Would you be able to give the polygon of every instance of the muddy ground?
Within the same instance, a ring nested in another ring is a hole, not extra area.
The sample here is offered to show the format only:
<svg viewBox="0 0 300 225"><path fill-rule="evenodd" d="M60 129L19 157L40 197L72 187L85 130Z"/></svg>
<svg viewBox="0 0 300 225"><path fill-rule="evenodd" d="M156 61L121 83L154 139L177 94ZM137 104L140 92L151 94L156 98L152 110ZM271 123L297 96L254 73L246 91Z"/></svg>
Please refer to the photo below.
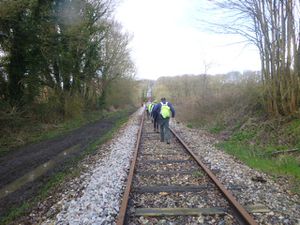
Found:
<svg viewBox="0 0 300 225"><path fill-rule="evenodd" d="M118 114L111 117L92 123L86 125L63 136L22 147L11 152L12 153L0 158L0 189L1 189L12 182L30 172L39 166L56 157L62 152L75 146L78 150L66 156L61 160L56 161L55 167L51 169L37 179L24 185L14 192L0 199L0 219L8 212L10 208L20 206L21 203L35 196L41 188L54 174L63 170L67 166L67 162L82 154L87 146L107 133L115 126L116 122L124 116ZM133 111L127 113L131 114Z"/></svg>

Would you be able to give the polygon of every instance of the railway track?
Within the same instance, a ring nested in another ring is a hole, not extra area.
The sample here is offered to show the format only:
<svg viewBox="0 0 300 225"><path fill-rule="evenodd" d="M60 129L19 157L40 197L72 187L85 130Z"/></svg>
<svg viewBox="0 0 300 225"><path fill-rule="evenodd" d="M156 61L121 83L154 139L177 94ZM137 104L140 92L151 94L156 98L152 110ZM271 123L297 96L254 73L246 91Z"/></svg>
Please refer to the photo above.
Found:
<svg viewBox="0 0 300 225"><path fill-rule="evenodd" d="M118 225L125 224L196 224L257 224L253 218L244 207L239 204L233 196L217 179L214 175L194 154L189 148L173 130L172 135L171 144L160 142L159 133L153 132L153 126L151 122L143 117L141 121L141 126L138 135L138 139L127 182L126 189L124 193L117 223Z"/></svg>

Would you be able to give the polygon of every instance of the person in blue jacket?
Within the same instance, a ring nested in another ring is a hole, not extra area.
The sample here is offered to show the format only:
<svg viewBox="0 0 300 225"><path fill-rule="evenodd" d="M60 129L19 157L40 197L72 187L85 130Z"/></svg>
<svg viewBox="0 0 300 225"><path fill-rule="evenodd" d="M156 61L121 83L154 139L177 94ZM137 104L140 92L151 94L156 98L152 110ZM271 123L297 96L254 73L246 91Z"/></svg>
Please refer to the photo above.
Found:
<svg viewBox="0 0 300 225"><path fill-rule="evenodd" d="M161 102L157 104L155 108L152 110L155 110L158 115L159 119L160 129L160 141L162 142L166 141L168 145L169 143L170 145L170 137L169 122L171 117L174 118L175 116L175 110L172 104L171 103L166 101L166 98L162 97L164 98L161 98Z"/></svg>
<svg viewBox="0 0 300 225"><path fill-rule="evenodd" d="M160 133L159 132L159 114L156 110L158 106L160 103L155 100L153 103L154 103L154 105L151 112L151 115L153 119L154 127L154 132Z"/></svg>

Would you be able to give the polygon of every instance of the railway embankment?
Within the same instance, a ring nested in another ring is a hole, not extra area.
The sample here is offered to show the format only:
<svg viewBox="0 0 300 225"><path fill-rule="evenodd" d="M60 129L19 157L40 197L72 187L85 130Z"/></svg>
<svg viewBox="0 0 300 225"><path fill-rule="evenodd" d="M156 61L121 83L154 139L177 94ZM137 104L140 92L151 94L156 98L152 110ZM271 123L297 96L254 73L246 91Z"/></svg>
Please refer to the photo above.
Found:
<svg viewBox="0 0 300 225"><path fill-rule="evenodd" d="M131 157L135 146L141 112L141 110L133 115L127 124L121 128L111 141L99 148L95 154L86 158L81 164L82 172L74 179L63 183L56 193L45 201L40 203L25 220L32 223L37 223L50 224L54 223L59 224L71 223L78 224L82 223L89 224L97 223L110 224L114 224L117 217L123 192L125 188L126 178L129 169ZM276 183L269 175L250 168L235 158L216 148L215 144L219 141L211 135L203 131L189 128L181 124L171 123L172 127L188 145L195 154L204 161L226 188L230 189L238 201L245 205L254 205L268 209L263 212L254 213L255 220L260 224L300 224L299 212L300 206L299 196L291 194L288 190L288 186L283 183ZM145 223L150 222L145 218L141 218L141 222ZM163 220L158 219L157 222L163 223Z"/></svg>

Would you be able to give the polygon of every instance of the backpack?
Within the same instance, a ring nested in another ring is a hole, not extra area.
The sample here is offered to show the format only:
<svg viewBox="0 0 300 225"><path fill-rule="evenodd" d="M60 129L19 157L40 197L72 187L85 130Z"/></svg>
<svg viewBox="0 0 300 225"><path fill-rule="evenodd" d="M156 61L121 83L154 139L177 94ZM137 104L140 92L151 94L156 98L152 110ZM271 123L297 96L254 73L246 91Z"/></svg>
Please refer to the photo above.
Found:
<svg viewBox="0 0 300 225"><path fill-rule="evenodd" d="M164 118L169 118L171 115L171 111L169 105L168 107L168 102L165 103L165 105L162 101L161 104L161 109L160 113L163 118L166 119Z"/></svg>
<svg viewBox="0 0 300 225"><path fill-rule="evenodd" d="M153 103L151 103L150 107L150 111L151 113L153 109L155 104Z"/></svg>

